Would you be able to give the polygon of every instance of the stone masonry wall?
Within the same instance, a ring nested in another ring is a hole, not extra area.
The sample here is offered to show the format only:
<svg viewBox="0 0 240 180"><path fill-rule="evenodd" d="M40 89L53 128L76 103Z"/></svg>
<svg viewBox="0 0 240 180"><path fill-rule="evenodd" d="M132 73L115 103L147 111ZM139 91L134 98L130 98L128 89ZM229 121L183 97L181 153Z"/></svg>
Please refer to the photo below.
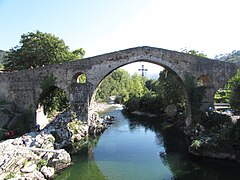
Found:
<svg viewBox="0 0 240 180"><path fill-rule="evenodd" d="M206 94L205 103L208 104L212 102L215 91L224 85L230 78L236 74L237 68L235 64L213 60L178 52L158 48L146 47L138 47L134 48L118 51L84 59L60 64L24 70L16 72L0 74L0 100L4 100L14 102L19 110L25 111L30 109L34 111L37 109L37 104L39 97L42 92L41 85L45 76L53 75L56 79L55 87L56 86L65 90L69 96L73 110L78 111L84 120L88 120L88 111L91 107L91 103L92 97L97 87L104 78L114 70L124 65L139 61L144 61L156 64L175 72L181 82L184 82L185 74L188 73L195 77L196 79L203 75L208 77L209 81L207 86L208 90L208 94ZM80 89L75 86L77 75L84 73L87 77L87 83L81 85Z"/></svg>

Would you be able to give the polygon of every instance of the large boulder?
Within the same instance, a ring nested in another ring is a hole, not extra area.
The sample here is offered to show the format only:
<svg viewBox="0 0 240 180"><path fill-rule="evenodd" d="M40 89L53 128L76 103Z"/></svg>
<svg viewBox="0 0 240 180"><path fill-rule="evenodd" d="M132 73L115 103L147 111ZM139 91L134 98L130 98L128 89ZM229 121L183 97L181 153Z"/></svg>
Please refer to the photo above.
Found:
<svg viewBox="0 0 240 180"><path fill-rule="evenodd" d="M55 153L51 159L50 160L48 164L49 166L54 168L56 170L54 171L59 171L67 167L71 164L71 158L69 153L63 149L62 149L58 151L60 152L59 153Z"/></svg>
<svg viewBox="0 0 240 180"><path fill-rule="evenodd" d="M41 171L41 172L45 177L46 178L48 179L52 177L53 176L55 171L54 172L54 168L45 166L43 166L40 171Z"/></svg>

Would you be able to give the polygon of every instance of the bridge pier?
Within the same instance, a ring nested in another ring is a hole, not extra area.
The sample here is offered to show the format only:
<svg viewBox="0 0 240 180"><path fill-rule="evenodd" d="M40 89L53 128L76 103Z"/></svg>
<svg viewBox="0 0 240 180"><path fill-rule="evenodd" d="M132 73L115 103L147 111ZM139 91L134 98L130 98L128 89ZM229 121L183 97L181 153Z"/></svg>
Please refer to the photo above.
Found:
<svg viewBox="0 0 240 180"><path fill-rule="evenodd" d="M213 108L214 104L214 98L215 92L214 88L206 88L206 89L201 105L201 110L209 110L210 106L211 107Z"/></svg>
<svg viewBox="0 0 240 180"><path fill-rule="evenodd" d="M79 120L87 122L88 121L88 117L89 101L89 89L87 85L87 84L72 83L70 86L70 107L71 111L75 112L76 113Z"/></svg>

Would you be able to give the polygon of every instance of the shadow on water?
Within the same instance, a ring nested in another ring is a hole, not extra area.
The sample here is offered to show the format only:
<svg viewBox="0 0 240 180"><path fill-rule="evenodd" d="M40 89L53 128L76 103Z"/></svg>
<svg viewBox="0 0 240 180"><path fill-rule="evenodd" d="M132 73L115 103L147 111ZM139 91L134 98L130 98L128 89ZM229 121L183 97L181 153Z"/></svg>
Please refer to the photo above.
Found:
<svg viewBox="0 0 240 180"><path fill-rule="evenodd" d="M168 166L173 175L171 179L182 180L234 180L239 180L240 176L240 164L226 160L222 160L207 158L193 156L188 153L189 140L180 130L173 126L169 125L162 121L157 118L151 118L131 116L125 116L129 119L129 123L130 131L136 129L136 127L142 126L147 130L153 130L156 134L156 143L163 144L165 148L165 152L160 152L159 156L163 163Z"/></svg>

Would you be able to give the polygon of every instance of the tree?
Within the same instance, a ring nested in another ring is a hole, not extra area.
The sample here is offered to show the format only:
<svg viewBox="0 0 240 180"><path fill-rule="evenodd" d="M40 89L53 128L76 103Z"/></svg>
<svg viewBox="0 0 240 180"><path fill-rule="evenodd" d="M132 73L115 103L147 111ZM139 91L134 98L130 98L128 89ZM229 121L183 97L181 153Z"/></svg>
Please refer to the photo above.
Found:
<svg viewBox="0 0 240 180"><path fill-rule="evenodd" d="M63 40L50 33L43 33L37 30L36 33L30 32L21 36L20 44L13 48L7 53L7 57L4 62L5 69L10 71L14 70L18 70L30 68L34 68L40 66L51 64L61 63L67 61L72 61L77 59L81 59L84 56L85 52L82 48L73 51L73 52L69 51L69 47L65 45Z"/></svg>
<svg viewBox="0 0 240 180"><path fill-rule="evenodd" d="M21 36L20 44L12 49L7 53L7 57L4 61L5 70L9 70L9 71L25 69L30 68L34 68L40 66L52 64L63 63L61 62L71 61L84 58L85 51L81 48L78 49L71 52L68 46L66 46L63 40L50 33L43 33L39 31L34 32L30 32ZM45 114L51 115L53 113L57 111L61 111L69 107L69 101L66 93L62 90L54 86L55 77L51 74L44 79L42 83L42 93L39 99L39 104L43 106Z"/></svg>
<svg viewBox="0 0 240 180"><path fill-rule="evenodd" d="M198 56L202 57L207 58L207 55L203 53L196 50L188 50L185 48L181 50L183 51L182 52L189 54Z"/></svg>
<svg viewBox="0 0 240 180"><path fill-rule="evenodd" d="M229 96L229 102L231 106L234 110L238 110L239 112L240 108L240 92L239 94L240 88L240 70L238 70L237 74L231 79L230 80L226 86L225 85L225 89L229 90L230 91Z"/></svg>
<svg viewBox="0 0 240 180"><path fill-rule="evenodd" d="M103 80L100 85L97 91L96 95L96 99L102 101L107 101L110 96L117 96L120 103L122 103L127 100L129 99L129 91L131 83L131 78L128 72L122 69L118 69L114 71Z"/></svg>
<svg viewBox="0 0 240 180"><path fill-rule="evenodd" d="M1 63L5 60L6 52L2 50L1 50L0 51L0 70L4 70L4 65Z"/></svg>
<svg viewBox="0 0 240 180"><path fill-rule="evenodd" d="M169 105L174 105L177 107L178 111L179 112L180 112L184 111L185 103L185 99L182 88L182 84L181 83L175 74L171 71L165 69L161 73L160 71L158 82L154 88L157 95L158 101L161 102L161 110L164 112Z"/></svg>

